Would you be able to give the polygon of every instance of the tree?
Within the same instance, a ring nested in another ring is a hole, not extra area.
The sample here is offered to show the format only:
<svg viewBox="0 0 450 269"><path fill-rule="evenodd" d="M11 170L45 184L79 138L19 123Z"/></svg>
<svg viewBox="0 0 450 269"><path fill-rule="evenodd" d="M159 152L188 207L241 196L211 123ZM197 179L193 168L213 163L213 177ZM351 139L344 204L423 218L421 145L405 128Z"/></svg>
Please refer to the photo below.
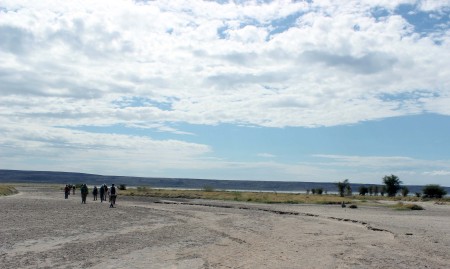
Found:
<svg viewBox="0 0 450 269"><path fill-rule="evenodd" d="M407 197L409 193L409 189L405 186L401 188L401 192L403 197Z"/></svg>
<svg viewBox="0 0 450 269"><path fill-rule="evenodd" d="M346 195L348 196L352 196L352 189L350 184L348 184L345 188Z"/></svg>
<svg viewBox="0 0 450 269"><path fill-rule="evenodd" d="M384 196L384 195L386 192L386 186L384 185L380 187L380 195L383 196Z"/></svg>
<svg viewBox="0 0 450 269"><path fill-rule="evenodd" d="M387 195L391 197L395 196L400 189L401 187L401 183L402 183L398 177L392 174L389 176L384 176L383 179L383 183L385 184L386 188Z"/></svg>
<svg viewBox="0 0 450 269"><path fill-rule="evenodd" d="M370 196L372 196L374 192L374 186L372 185L371 184L368 188L368 192Z"/></svg>
<svg viewBox="0 0 450 269"><path fill-rule="evenodd" d="M427 198L441 198L447 194L446 190L442 187L439 185L433 184L429 184L424 187L422 191L423 192L423 196Z"/></svg>
<svg viewBox="0 0 450 269"><path fill-rule="evenodd" d="M374 196L378 196L379 190L379 189L378 185L375 185L373 189Z"/></svg>
<svg viewBox="0 0 450 269"><path fill-rule="evenodd" d="M336 185L338 189L338 192L341 197L343 197L346 189L347 189L347 186L349 186L349 181L350 180L346 179L342 182L337 182Z"/></svg>
<svg viewBox="0 0 450 269"><path fill-rule="evenodd" d="M360 186L359 190L359 194L362 196L364 196L369 192L369 188L365 186Z"/></svg>

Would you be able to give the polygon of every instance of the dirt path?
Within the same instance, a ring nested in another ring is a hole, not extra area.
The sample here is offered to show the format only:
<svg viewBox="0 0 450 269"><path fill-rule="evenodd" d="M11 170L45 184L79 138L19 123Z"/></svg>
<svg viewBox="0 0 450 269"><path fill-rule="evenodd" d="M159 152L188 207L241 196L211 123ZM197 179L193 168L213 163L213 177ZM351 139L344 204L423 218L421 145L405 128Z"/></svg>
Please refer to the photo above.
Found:
<svg viewBox="0 0 450 269"><path fill-rule="evenodd" d="M18 195L0 198L0 268L209 268L448 268L450 261L448 255L450 248L449 230L450 211L447 206L431 208L420 213L400 213L387 209L363 208L353 210L332 206L308 205L260 205L241 203L205 201L185 201L184 203L147 198L125 198L119 196L117 208L110 209L107 204L94 201L89 197L87 204L82 205L79 193L65 201L62 193L46 187L21 188Z"/></svg>

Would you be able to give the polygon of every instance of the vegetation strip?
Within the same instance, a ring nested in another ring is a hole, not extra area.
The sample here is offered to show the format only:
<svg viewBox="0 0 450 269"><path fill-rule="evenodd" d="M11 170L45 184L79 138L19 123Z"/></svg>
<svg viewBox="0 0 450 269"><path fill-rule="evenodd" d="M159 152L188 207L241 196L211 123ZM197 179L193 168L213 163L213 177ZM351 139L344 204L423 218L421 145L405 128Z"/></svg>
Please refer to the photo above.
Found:
<svg viewBox="0 0 450 269"><path fill-rule="evenodd" d="M0 185L0 196L4 196L16 194L19 192L12 186L8 185Z"/></svg>

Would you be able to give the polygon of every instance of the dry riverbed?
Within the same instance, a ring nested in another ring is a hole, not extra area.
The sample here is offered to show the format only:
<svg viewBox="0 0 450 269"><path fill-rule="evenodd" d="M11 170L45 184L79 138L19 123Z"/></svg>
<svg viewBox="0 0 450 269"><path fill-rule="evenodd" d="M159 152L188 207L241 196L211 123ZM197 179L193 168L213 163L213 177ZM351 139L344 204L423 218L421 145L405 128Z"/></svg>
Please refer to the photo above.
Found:
<svg viewBox="0 0 450 269"><path fill-rule="evenodd" d="M118 197L117 207L110 209L107 204L92 200L90 195L87 204L81 204L79 192L65 200L63 192L47 186L18 187L19 194L0 198L0 268L210 268L450 268L450 206L423 202L424 211L401 211L380 207L361 206L357 209L342 208L335 205L274 205L196 200L166 200L144 197Z"/></svg>

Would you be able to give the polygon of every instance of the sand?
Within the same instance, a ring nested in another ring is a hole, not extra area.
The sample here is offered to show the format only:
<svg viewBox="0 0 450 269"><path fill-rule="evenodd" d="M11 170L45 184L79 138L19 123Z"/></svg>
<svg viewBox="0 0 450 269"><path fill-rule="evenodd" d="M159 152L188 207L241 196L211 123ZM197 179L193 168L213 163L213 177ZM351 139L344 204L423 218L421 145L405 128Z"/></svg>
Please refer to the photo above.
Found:
<svg viewBox="0 0 450 269"><path fill-rule="evenodd" d="M210 268L450 268L450 205L436 205L430 202L420 204L427 210L419 211L398 211L387 208L361 206L356 210L333 205L273 205L197 200L163 200L155 198L118 197L116 208L109 209L107 202L93 201L90 195L87 204L81 204L79 192L65 200L63 192L44 186L19 187L20 194L0 198L0 268Z"/></svg>

